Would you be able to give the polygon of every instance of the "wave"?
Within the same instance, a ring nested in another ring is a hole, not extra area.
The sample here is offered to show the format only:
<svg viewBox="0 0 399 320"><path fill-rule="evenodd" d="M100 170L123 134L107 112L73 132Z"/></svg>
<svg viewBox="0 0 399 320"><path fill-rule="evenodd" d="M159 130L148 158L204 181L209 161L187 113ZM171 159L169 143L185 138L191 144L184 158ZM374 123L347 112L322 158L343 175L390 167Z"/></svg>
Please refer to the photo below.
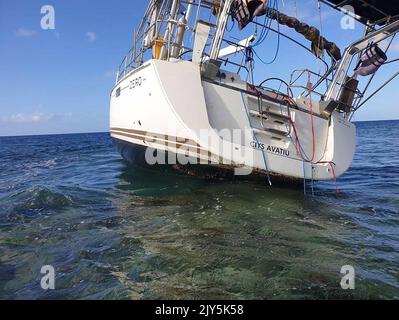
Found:
<svg viewBox="0 0 399 320"><path fill-rule="evenodd" d="M51 159L35 162L28 162L24 163L24 166L28 169L54 169L57 164L57 158L53 158L55 159Z"/></svg>
<svg viewBox="0 0 399 320"><path fill-rule="evenodd" d="M58 192L52 190L45 187L35 187L30 189L11 196L10 195L9 200L14 204L12 212L40 211L52 209L56 209L68 207L73 204L73 199L68 195Z"/></svg>

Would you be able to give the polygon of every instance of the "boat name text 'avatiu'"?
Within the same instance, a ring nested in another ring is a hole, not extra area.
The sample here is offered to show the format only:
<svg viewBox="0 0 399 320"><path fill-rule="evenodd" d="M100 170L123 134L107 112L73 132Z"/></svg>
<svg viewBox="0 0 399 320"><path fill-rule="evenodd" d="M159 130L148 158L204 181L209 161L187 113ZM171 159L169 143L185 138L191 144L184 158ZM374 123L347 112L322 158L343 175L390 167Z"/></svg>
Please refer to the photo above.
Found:
<svg viewBox="0 0 399 320"><path fill-rule="evenodd" d="M263 143L260 143L256 141L252 141L250 145L251 145L252 148L270 152L288 157L290 156L290 151L285 149L273 146L267 146Z"/></svg>

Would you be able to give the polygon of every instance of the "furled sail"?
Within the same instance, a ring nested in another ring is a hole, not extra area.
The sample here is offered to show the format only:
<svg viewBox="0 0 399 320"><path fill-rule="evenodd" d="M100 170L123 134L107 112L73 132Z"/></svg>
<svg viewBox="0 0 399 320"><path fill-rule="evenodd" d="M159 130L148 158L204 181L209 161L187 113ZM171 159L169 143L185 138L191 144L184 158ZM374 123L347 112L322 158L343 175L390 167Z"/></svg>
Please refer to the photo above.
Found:
<svg viewBox="0 0 399 320"><path fill-rule="evenodd" d="M270 18L277 21L282 25L286 25L290 28L294 29L312 43L312 52L318 57L320 57L324 49L333 59L337 61L342 59L341 51L337 45L333 42L328 41L327 39L323 37L318 29L300 21L294 17L291 17L281 13L274 9L269 8L267 9L262 9L258 11L258 15L266 15Z"/></svg>
<svg viewBox="0 0 399 320"><path fill-rule="evenodd" d="M287 26L290 28L294 29L312 43L312 52L319 58L322 54L324 49L331 57L337 61L342 59L341 51L338 46L334 43L321 36L321 33L318 29L300 21L294 17L288 16L274 9L267 7L267 0L235 0L232 7L232 14L234 19L238 21L239 27L241 29L245 28L255 17L267 15L271 19L278 21L279 24ZM214 14L217 14L224 2L224 0L213 0L213 8Z"/></svg>

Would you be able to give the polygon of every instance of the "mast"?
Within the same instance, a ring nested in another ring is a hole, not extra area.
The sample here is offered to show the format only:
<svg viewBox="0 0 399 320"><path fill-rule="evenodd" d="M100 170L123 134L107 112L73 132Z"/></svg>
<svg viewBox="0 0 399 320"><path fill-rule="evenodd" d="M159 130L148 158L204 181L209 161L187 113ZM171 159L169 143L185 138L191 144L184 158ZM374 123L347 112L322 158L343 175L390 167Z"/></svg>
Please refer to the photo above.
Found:
<svg viewBox="0 0 399 320"><path fill-rule="evenodd" d="M180 1L178 0L173 0L172 6L171 7L169 16L169 20L165 33L164 40L165 42L162 48L160 56L162 60L165 60L169 58L170 54L171 40L171 36L173 32L174 22L175 24L178 5L180 5Z"/></svg>
<svg viewBox="0 0 399 320"><path fill-rule="evenodd" d="M210 60L217 60L226 28L229 16L230 9L234 0L226 0L222 11L219 16L216 33L213 41L210 56Z"/></svg>

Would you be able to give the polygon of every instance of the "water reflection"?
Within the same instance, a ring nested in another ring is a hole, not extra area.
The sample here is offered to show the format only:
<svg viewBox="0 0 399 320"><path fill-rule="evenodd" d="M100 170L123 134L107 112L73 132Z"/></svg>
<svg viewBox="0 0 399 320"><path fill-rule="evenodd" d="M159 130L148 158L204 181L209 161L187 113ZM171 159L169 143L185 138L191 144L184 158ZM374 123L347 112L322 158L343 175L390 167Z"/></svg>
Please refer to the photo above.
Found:
<svg viewBox="0 0 399 320"><path fill-rule="evenodd" d="M364 234L350 217L342 216L330 202L323 202L323 195L316 199L304 197L301 189L275 187L271 189L257 182L212 182L181 176L167 170L160 172L126 165L122 170L117 187L125 192L115 199L115 205L125 221L121 229L121 235L126 239L137 241L142 250L135 254L136 263L127 270L116 274L127 287L133 298L188 298L201 299L236 298L240 299L287 298L363 298L379 297L367 281L360 281L356 293L345 292L339 287L341 266L349 264L357 266L360 272L357 248L347 244L354 232ZM386 295L394 294L396 288L387 286Z"/></svg>

